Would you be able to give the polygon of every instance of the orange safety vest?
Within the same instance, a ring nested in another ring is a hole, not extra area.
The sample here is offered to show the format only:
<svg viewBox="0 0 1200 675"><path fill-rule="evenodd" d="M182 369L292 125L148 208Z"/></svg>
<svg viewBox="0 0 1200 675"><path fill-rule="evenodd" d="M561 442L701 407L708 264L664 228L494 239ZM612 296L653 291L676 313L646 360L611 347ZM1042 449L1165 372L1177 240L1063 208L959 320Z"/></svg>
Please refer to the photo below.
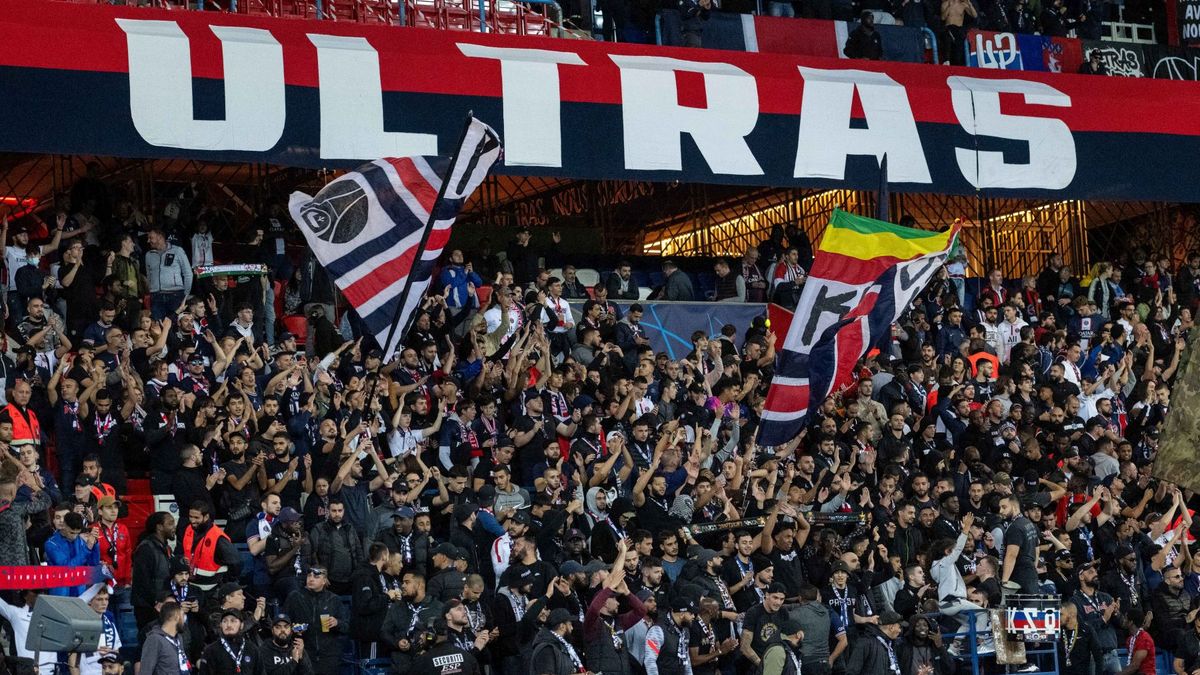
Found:
<svg viewBox="0 0 1200 675"><path fill-rule="evenodd" d="M215 562L215 553L218 542L221 538L230 539L219 527L213 524L198 544L194 543L195 533L193 526L189 525L185 530L183 538L183 552L188 561L193 577L193 583L199 587L204 588L206 580L211 580L218 575L228 571L226 567Z"/></svg>
<svg viewBox="0 0 1200 675"><path fill-rule="evenodd" d="M13 431L13 438L12 445L26 445L31 444L40 445L41 435L40 424L35 413L29 408L23 414L14 403L10 403L4 408L12 419Z"/></svg>
<svg viewBox="0 0 1200 675"><path fill-rule="evenodd" d="M110 485L106 483L101 483L98 485L90 487L90 493L97 502L104 496L111 496L115 498L118 496L114 488Z"/></svg>

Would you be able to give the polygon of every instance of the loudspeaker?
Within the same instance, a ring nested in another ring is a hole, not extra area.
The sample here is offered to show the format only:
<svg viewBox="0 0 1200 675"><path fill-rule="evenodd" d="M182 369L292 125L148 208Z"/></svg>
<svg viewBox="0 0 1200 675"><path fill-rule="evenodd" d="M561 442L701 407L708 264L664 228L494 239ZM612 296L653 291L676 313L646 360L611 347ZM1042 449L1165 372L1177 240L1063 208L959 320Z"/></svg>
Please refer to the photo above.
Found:
<svg viewBox="0 0 1200 675"><path fill-rule="evenodd" d="M27 636L25 648L30 651L51 652L93 652L97 649L103 628L102 618L89 605L79 598L39 595L35 604Z"/></svg>

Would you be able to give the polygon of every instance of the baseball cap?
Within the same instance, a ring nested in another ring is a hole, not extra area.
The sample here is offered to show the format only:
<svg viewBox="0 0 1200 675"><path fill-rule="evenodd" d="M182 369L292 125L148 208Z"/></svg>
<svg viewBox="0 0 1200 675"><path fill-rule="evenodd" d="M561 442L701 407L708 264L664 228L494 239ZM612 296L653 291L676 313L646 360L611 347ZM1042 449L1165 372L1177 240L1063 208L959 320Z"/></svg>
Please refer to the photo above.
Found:
<svg viewBox="0 0 1200 675"><path fill-rule="evenodd" d="M847 574L851 574L851 570L849 566L845 561L841 560L834 561L832 572L843 572Z"/></svg>
<svg viewBox="0 0 1200 675"><path fill-rule="evenodd" d="M242 611L237 609L231 608L226 608L221 613L221 620L228 616L231 616L243 620Z"/></svg>
<svg viewBox="0 0 1200 675"><path fill-rule="evenodd" d="M530 515L527 511L519 510L510 517L518 524L529 525L531 521Z"/></svg>
<svg viewBox="0 0 1200 675"><path fill-rule="evenodd" d="M578 562L573 560L566 560L559 568L560 575L568 575L585 572L584 566Z"/></svg>
<svg viewBox="0 0 1200 675"><path fill-rule="evenodd" d="M794 635L802 630L803 630L802 624L796 620L791 618L788 618L781 622L780 629L781 635L788 636Z"/></svg>
<svg viewBox="0 0 1200 675"><path fill-rule="evenodd" d="M273 618L272 625L274 625L282 622L289 623L289 624L293 623L289 615L283 612L278 612Z"/></svg>
<svg viewBox="0 0 1200 675"><path fill-rule="evenodd" d="M640 601L644 602L654 596L654 594L651 590L643 588L635 594Z"/></svg>
<svg viewBox="0 0 1200 675"><path fill-rule="evenodd" d="M889 610L882 613L879 620L879 625L883 626L899 624L903 622L903 617L898 613Z"/></svg>
<svg viewBox="0 0 1200 675"><path fill-rule="evenodd" d="M581 540L587 539L586 538L580 529L573 528L566 531L564 538L564 541Z"/></svg>
<svg viewBox="0 0 1200 675"><path fill-rule="evenodd" d="M469 503L460 503L454 507L454 511L453 514L456 521L462 523L477 511L477 505Z"/></svg>
<svg viewBox="0 0 1200 675"><path fill-rule="evenodd" d="M458 552L458 547L452 544L444 542L436 546L432 553L435 555L440 554L450 559L456 559Z"/></svg>
<svg viewBox="0 0 1200 675"><path fill-rule="evenodd" d="M723 557L723 553L710 549L701 549L696 552L696 557L701 564L706 564L712 560L719 557Z"/></svg>
<svg viewBox="0 0 1200 675"><path fill-rule="evenodd" d="M119 505L119 502L115 496L111 495L104 495L98 500L97 505L98 507L102 508L107 506L116 504Z"/></svg>
<svg viewBox="0 0 1200 675"><path fill-rule="evenodd" d="M679 593L674 596L670 602L670 607L673 612L690 612L695 613L697 609L695 600L689 596Z"/></svg>
<svg viewBox="0 0 1200 675"><path fill-rule="evenodd" d="M573 616L571 612L564 608L557 608L551 611L547 625L550 627L554 627L562 624L563 623L569 623L573 621Z"/></svg>
<svg viewBox="0 0 1200 675"><path fill-rule="evenodd" d="M277 523L284 523L299 522L301 519L301 514L291 507L284 507L276 518Z"/></svg>
<svg viewBox="0 0 1200 675"><path fill-rule="evenodd" d="M415 511L411 507L405 506L396 509L393 515L400 518L413 519L415 516Z"/></svg>

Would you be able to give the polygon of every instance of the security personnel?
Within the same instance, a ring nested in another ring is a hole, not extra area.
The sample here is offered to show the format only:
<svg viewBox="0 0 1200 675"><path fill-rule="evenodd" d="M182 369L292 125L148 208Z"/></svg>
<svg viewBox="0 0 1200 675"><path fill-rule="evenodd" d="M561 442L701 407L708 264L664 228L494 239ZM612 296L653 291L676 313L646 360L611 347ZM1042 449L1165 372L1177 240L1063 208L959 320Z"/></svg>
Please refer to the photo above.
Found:
<svg viewBox="0 0 1200 675"><path fill-rule="evenodd" d="M192 572L191 584L203 598L225 578L237 579L240 571L240 558L228 535L212 521L209 504L202 500L198 500L190 507L188 515L190 525L185 529L177 554L188 560Z"/></svg>
<svg viewBox="0 0 1200 675"><path fill-rule="evenodd" d="M12 422L13 434L10 446L17 449L26 445L32 445L40 451L41 445L41 432L40 423L36 414L29 405L32 390L28 382L21 380L17 380L13 387L13 400L2 410Z"/></svg>
<svg viewBox="0 0 1200 675"><path fill-rule="evenodd" d="M447 639L448 629L446 619L439 617L434 620L433 629L436 635L435 645L413 661L405 672L411 675L478 675L481 671L477 660L470 650L462 647Z"/></svg>

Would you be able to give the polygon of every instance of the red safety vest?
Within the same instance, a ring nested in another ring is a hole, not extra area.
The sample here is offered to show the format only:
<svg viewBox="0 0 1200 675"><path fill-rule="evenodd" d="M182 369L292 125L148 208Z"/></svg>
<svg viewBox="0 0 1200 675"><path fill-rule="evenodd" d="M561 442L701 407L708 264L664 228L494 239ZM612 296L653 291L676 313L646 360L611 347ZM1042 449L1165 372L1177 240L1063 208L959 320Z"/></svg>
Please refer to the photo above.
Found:
<svg viewBox="0 0 1200 675"><path fill-rule="evenodd" d="M227 571L226 567L217 563L215 559L215 553L218 542L221 538L230 539L219 527L213 524L198 543L194 543L195 533L193 526L189 525L185 530L182 543L185 557L188 561L193 577L193 583L202 588L207 585L213 585L214 577Z"/></svg>
<svg viewBox="0 0 1200 675"><path fill-rule="evenodd" d="M41 435L40 424L35 413L28 407L24 413L13 403L9 403L5 408L12 420L13 430L13 445L33 444L40 445Z"/></svg>

